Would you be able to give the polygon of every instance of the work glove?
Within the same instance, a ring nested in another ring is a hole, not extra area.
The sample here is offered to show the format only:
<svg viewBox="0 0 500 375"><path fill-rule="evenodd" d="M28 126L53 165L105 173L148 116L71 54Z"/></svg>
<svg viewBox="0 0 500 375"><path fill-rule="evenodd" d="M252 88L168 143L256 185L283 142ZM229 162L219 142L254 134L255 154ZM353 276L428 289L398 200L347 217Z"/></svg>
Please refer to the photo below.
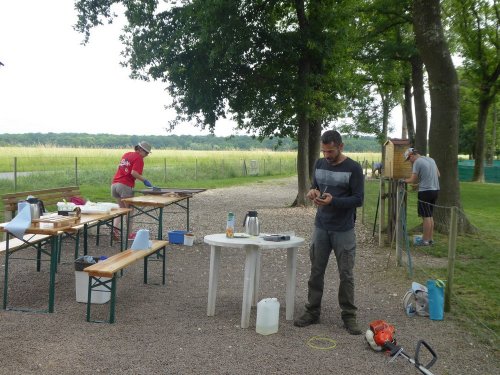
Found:
<svg viewBox="0 0 500 375"><path fill-rule="evenodd" d="M153 186L152 183L148 180L146 178L143 182L146 187L151 187Z"/></svg>

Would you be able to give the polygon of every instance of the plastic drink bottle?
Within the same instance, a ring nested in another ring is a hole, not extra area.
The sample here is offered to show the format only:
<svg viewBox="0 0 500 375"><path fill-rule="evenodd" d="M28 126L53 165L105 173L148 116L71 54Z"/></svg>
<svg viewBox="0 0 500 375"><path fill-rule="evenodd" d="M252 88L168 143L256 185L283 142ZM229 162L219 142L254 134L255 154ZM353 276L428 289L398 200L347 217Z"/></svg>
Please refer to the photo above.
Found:
<svg viewBox="0 0 500 375"><path fill-rule="evenodd" d="M226 237L230 238L234 238L235 221L235 217L233 212L229 212L227 218L226 233Z"/></svg>

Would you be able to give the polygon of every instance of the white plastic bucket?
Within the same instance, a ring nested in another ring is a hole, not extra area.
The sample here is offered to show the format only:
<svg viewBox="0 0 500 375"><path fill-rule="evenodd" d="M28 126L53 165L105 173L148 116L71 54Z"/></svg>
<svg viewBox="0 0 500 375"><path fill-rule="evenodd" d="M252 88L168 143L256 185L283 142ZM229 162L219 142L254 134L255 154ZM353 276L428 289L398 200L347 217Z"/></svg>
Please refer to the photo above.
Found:
<svg viewBox="0 0 500 375"><path fill-rule="evenodd" d="M195 237L192 233L185 233L184 236L184 245L189 246L193 246Z"/></svg>
<svg viewBox="0 0 500 375"><path fill-rule="evenodd" d="M89 277L87 273L82 271L75 271L75 280L76 302L87 303L88 299L88 282ZM91 303L96 304L103 304L109 301L111 296L110 291L103 286L100 286L92 290L91 299ZM109 278L102 278L102 281L109 280Z"/></svg>
<svg viewBox="0 0 500 375"><path fill-rule="evenodd" d="M265 298L258 302L257 309L256 332L263 335L267 335L272 334L278 332L279 322L279 311L280 305L277 298Z"/></svg>

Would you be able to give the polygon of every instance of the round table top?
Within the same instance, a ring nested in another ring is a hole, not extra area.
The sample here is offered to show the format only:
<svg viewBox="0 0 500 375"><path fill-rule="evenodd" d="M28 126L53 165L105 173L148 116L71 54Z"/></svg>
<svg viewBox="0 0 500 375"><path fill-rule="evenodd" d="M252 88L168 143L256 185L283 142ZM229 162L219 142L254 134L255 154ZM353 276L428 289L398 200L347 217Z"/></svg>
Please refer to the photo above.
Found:
<svg viewBox="0 0 500 375"><path fill-rule="evenodd" d="M293 236L289 240L277 241L268 241L263 238L267 234L261 234L258 236L252 236L240 238L239 237L231 238L226 237L225 233L221 233L219 234L212 234L204 237L204 242L210 245L215 246L239 248L244 248L251 245L257 246L260 248L292 248L300 246L304 244L304 238ZM236 236L245 234L234 233Z"/></svg>

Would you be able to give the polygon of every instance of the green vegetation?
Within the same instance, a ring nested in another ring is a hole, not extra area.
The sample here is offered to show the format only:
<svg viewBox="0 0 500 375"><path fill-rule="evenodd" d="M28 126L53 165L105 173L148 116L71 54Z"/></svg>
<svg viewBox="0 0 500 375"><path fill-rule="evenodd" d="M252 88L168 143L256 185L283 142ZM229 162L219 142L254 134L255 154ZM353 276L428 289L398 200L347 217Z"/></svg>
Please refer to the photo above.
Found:
<svg viewBox="0 0 500 375"><path fill-rule="evenodd" d="M219 137L209 135L201 136L182 135L150 136L73 133L27 133L25 134L2 134L0 141L0 147L16 146L35 147L46 147L51 150L55 147L72 148L129 149L143 139L147 141L153 146L153 156L156 150L174 149L179 150L256 150L263 149L268 150L289 151L297 149L297 142L288 137L282 138L265 138L261 140L255 137L245 135L241 136ZM346 152L380 152L381 147L374 137L346 137Z"/></svg>
<svg viewBox="0 0 500 375"><path fill-rule="evenodd" d="M499 340L500 330L500 272L500 239L497 234L500 223L500 184L483 184L464 182L460 184L463 206L463 211L467 217L478 230L476 234L459 235L457 242L456 262L454 274L453 294L451 300L451 315L465 324L467 328L483 338L490 345L498 349L500 344ZM373 226L378 195L379 185L378 181L370 181L366 186L365 209L365 221L368 225ZM448 254L448 234L435 233L435 245L431 247L411 247L413 253L423 252L434 257L446 258ZM410 242L413 234L421 234L421 222L416 213L417 193L409 191L408 196L407 219ZM415 267L413 281L424 282L428 279L448 279L445 259L440 267ZM449 222L443 224L449 227Z"/></svg>

